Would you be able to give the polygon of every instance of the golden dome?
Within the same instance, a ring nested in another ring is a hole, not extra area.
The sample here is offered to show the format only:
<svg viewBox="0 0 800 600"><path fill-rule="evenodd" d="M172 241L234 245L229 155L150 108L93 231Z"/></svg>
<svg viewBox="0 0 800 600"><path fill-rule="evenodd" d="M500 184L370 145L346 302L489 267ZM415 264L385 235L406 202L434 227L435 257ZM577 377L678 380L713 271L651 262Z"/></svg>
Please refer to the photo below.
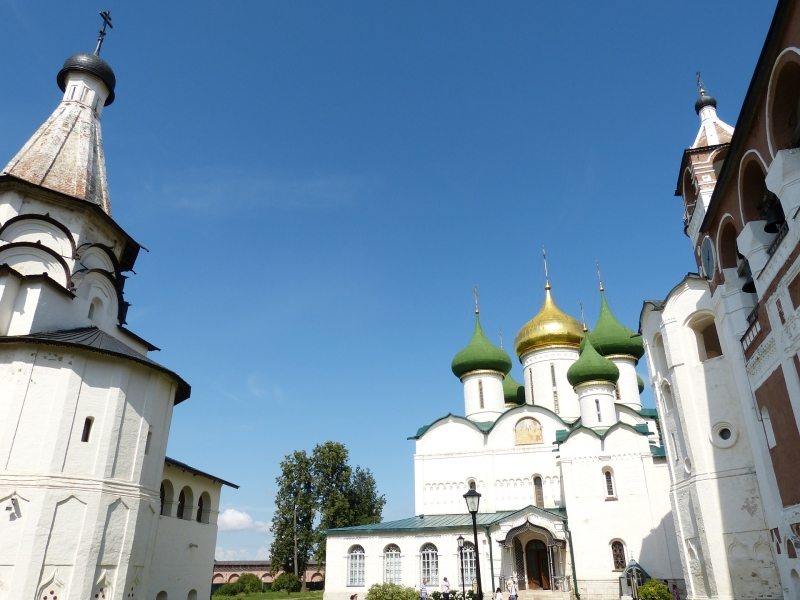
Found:
<svg viewBox="0 0 800 600"><path fill-rule="evenodd" d="M578 347L584 335L583 328L580 322L561 311L556 305L551 296L549 283L545 286L546 294L544 302L538 314L519 331L515 339L515 350L518 357L531 350L556 345Z"/></svg>

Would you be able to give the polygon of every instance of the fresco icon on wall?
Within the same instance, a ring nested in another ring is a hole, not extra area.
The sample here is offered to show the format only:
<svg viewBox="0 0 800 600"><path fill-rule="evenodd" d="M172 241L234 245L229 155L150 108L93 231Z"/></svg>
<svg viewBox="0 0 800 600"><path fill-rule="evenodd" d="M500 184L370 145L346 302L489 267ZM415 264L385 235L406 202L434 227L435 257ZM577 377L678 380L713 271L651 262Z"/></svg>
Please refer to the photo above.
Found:
<svg viewBox="0 0 800 600"><path fill-rule="evenodd" d="M515 426L515 445L538 444L543 443L542 427L538 421L532 418L523 418Z"/></svg>

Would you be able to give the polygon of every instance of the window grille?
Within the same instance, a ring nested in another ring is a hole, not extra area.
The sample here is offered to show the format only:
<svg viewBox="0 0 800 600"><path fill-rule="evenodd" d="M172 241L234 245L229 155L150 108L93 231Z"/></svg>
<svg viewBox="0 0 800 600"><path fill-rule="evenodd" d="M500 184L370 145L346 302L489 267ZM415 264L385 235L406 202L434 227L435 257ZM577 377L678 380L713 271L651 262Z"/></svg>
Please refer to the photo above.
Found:
<svg viewBox="0 0 800 600"><path fill-rule="evenodd" d="M439 585L438 558L438 551L435 545L431 544L426 544L422 547L421 554L421 579L427 581L427 586L434 586Z"/></svg>
<svg viewBox="0 0 800 600"><path fill-rule="evenodd" d="M401 583L401 552L399 547L395 544L391 544L384 550L384 582L399 584Z"/></svg>
<svg viewBox="0 0 800 600"><path fill-rule="evenodd" d="M480 408L483 409L484 407L484 398L483 385L482 380L479 380L478 383L479 392Z"/></svg>
<svg viewBox="0 0 800 600"><path fill-rule="evenodd" d="M612 475L610 471L605 471L604 475L605 479L607 497L615 497L613 479Z"/></svg>
<svg viewBox="0 0 800 600"><path fill-rule="evenodd" d="M465 586L471 587L476 577L476 553L474 544L470 542L465 542L462 550L464 581Z"/></svg>
<svg viewBox="0 0 800 600"><path fill-rule="evenodd" d="M540 508L544 508L543 495L543 488L542 481L541 477L535 477L534 480L535 498L535 502L536 506Z"/></svg>
<svg viewBox="0 0 800 600"><path fill-rule="evenodd" d="M559 415L559 404L555 373L554 364L551 362L550 366L552 386L554 403L554 411Z"/></svg>
<svg viewBox="0 0 800 600"><path fill-rule="evenodd" d="M614 541L611 545L614 568L614 570L624 570L626 565L625 554L624 546L622 542L618 541Z"/></svg>
<svg viewBox="0 0 800 600"><path fill-rule="evenodd" d="M365 556L364 549L360 546L357 545L352 547L349 552L348 561L348 586L363 586L365 579Z"/></svg>

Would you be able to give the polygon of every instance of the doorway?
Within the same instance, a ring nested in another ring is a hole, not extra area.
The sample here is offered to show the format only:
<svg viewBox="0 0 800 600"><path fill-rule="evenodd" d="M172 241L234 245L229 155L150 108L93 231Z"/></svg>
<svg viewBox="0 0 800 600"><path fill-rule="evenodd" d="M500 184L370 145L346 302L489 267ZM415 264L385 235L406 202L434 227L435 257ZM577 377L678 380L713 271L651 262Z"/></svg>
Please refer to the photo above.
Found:
<svg viewBox="0 0 800 600"><path fill-rule="evenodd" d="M525 547L525 553L527 576L528 589L537 589L550 590L548 554L546 545L541 540L532 540L527 543Z"/></svg>

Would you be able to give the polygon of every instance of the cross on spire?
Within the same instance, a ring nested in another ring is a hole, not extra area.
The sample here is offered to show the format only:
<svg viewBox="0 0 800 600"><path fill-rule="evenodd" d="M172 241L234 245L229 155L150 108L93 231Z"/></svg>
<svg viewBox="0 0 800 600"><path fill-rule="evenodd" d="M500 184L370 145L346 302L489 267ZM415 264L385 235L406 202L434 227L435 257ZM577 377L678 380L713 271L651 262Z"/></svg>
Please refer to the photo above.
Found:
<svg viewBox="0 0 800 600"><path fill-rule="evenodd" d="M545 289L548 290L550 289L548 269L547 263L546 252L545 246L543 244L542 248L544 267L545 272L546 284Z"/></svg>
<svg viewBox="0 0 800 600"><path fill-rule="evenodd" d="M585 320L584 310L582 305L582 301L579 301L581 316L584 334L588 331Z"/></svg>
<svg viewBox="0 0 800 600"><path fill-rule="evenodd" d="M699 70L696 74L697 86L698 86L700 95L705 95L705 91L703 83L701 77L701 73Z"/></svg>
<svg viewBox="0 0 800 600"><path fill-rule="evenodd" d="M479 314L479 296L477 286L477 284L475 284L473 289L475 301L475 315Z"/></svg>
<svg viewBox="0 0 800 600"><path fill-rule="evenodd" d="M596 260L597 276L598 276L599 286L600 291L602 292L604 291L604 287L602 283L601 271L600 270L599 264L599 260Z"/></svg>
<svg viewBox="0 0 800 600"><path fill-rule="evenodd" d="M99 56L101 48L104 38L106 35L106 27L114 28L111 20L110 11L100 11L99 13L103 20L102 29L99 30L99 36L97 41L97 45L94 52L94 55Z"/></svg>
<svg viewBox="0 0 800 600"><path fill-rule="evenodd" d="M503 337L502 328L499 329L500 348L503 349Z"/></svg>

